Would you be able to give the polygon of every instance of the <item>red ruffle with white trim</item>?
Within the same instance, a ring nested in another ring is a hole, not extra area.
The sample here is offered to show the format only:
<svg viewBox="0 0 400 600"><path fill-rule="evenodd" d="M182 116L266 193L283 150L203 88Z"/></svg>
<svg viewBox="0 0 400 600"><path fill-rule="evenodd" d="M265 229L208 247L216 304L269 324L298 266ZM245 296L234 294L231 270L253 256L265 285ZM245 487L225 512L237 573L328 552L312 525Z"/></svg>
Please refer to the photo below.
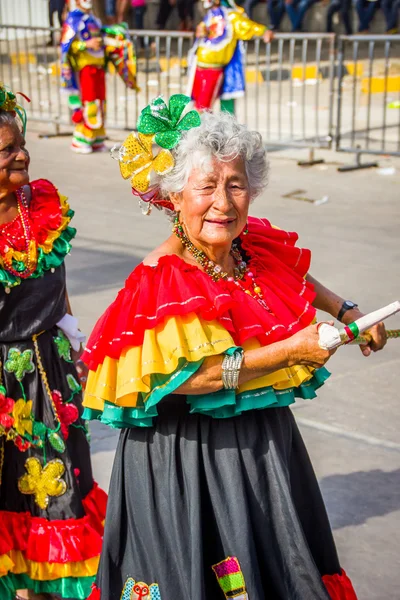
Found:
<svg viewBox="0 0 400 600"><path fill-rule="evenodd" d="M258 301L238 288L235 283L222 280L216 282L194 265L189 265L176 255L162 256L155 267L140 264L131 274L115 300L96 324L82 358L93 371L107 356L118 360L124 347L141 346L145 330L153 329L168 317L193 313L206 321L217 320L229 331L238 346L248 339L256 337L263 346L288 337L311 323L315 316L315 310L311 304L315 297L313 286L304 279L310 265L311 251L295 247L298 235L273 228L266 219L249 218L248 236L242 236L242 245L250 259L248 264L262 290L265 300L272 312L265 310Z"/></svg>
<svg viewBox="0 0 400 600"><path fill-rule="evenodd" d="M38 562L59 563L65 563L83 561L99 555L101 551L107 496L105 492L95 483L92 489L83 501L86 514L84 518L51 521L44 518L34 517L28 512L19 513L0 510L0 555L16 550L23 552L26 559Z"/></svg>
<svg viewBox="0 0 400 600"><path fill-rule="evenodd" d="M341 574L327 575L323 576L323 582L332 600L357 600L357 597L350 579L348 577L342 568Z"/></svg>

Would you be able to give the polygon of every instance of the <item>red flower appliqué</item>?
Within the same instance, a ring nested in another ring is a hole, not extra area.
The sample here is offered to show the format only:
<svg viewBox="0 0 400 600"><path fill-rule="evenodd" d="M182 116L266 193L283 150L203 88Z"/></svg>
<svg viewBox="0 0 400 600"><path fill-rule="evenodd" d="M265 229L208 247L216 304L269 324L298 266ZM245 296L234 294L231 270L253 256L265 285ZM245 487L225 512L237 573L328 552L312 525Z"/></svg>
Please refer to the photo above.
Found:
<svg viewBox="0 0 400 600"><path fill-rule="evenodd" d="M53 401L56 407L60 421L61 431L65 441L67 440L69 435L69 426L76 421L79 417L79 413L77 408L74 404L70 403L65 403L63 402L61 393L57 390L53 390L52 395Z"/></svg>
<svg viewBox="0 0 400 600"><path fill-rule="evenodd" d="M15 444L21 452L24 452L31 447L31 445L29 441L25 440L20 436L17 436L14 441Z"/></svg>
<svg viewBox="0 0 400 600"><path fill-rule="evenodd" d="M12 414L13 409L14 405L14 400L5 396L5 392L4 388L0 388L0 425L6 429L12 428L14 421Z"/></svg>

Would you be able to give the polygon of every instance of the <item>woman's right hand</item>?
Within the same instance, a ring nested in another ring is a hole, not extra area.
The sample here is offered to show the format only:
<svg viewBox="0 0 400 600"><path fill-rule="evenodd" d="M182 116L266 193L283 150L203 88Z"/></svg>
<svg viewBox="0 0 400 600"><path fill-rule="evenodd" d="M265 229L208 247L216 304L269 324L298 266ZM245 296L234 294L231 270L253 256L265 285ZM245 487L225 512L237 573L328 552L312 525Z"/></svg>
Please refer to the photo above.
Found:
<svg viewBox="0 0 400 600"><path fill-rule="evenodd" d="M85 42L87 48L97 51L101 49L103 42L101 37L95 37L89 39Z"/></svg>
<svg viewBox="0 0 400 600"><path fill-rule="evenodd" d="M294 335L286 341L288 345L287 354L288 352L288 366L303 365L315 368L322 368L337 349L329 350L322 349L319 345L318 325L314 324L307 327ZM333 326L333 320L328 323Z"/></svg>

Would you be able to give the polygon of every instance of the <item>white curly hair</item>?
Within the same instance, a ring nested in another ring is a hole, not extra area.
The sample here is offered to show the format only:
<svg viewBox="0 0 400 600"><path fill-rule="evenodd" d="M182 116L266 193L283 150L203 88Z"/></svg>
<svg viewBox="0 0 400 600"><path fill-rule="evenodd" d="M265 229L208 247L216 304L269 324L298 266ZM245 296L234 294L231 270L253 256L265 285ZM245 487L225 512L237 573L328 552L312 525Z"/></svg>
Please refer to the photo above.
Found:
<svg viewBox="0 0 400 600"><path fill-rule="evenodd" d="M173 150L175 165L171 171L160 178L160 188L163 196L167 197L172 193L182 192L194 166L204 168L205 172L210 168L213 157L222 162L227 162L240 157L244 160L252 200L258 196L266 187L268 179L268 164L266 152L261 135L255 131L250 131L243 125L239 124L236 118L227 112L212 113L204 111L201 115L201 125L188 131L183 132L181 140L177 147Z"/></svg>

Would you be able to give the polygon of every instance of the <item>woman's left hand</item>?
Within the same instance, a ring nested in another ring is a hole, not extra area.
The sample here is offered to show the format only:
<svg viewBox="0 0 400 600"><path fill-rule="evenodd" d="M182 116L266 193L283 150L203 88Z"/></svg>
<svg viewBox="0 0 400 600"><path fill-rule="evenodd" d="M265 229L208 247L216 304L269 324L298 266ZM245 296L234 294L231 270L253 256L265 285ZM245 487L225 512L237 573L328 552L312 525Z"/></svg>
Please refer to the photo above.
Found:
<svg viewBox="0 0 400 600"><path fill-rule="evenodd" d="M270 30L266 30L264 34L263 35L263 41L268 44L269 43L274 39L274 32Z"/></svg>
<svg viewBox="0 0 400 600"><path fill-rule="evenodd" d="M387 342L387 338L385 326L383 322L381 322L376 325L367 331L370 337L371 337L371 341L366 345L360 345L360 348L364 356L368 357L372 352L376 352L380 350L385 346Z"/></svg>
<svg viewBox="0 0 400 600"><path fill-rule="evenodd" d="M386 345L387 339L385 326L382 321L368 330L368 335L372 340L366 345L360 345L360 349L364 356L368 357L372 352L376 352L382 349ZM346 312L342 320L343 324L348 324L365 315L361 311L355 310Z"/></svg>

